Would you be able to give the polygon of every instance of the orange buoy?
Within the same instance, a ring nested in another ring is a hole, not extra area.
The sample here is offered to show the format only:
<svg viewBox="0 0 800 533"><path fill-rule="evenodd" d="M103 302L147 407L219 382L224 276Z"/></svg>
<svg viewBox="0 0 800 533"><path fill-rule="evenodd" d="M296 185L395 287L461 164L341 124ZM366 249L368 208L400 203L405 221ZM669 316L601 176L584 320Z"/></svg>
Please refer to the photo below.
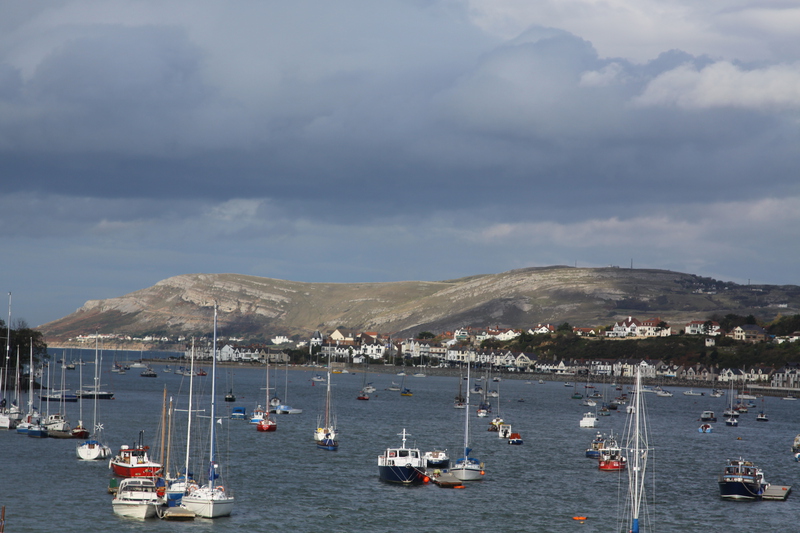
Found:
<svg viewBox="0 0 800 533"><path fill-rule="evenodd" d="M574 515L573 520L579 521L583 521L587 520L587 517L583 516L575 516Z"/></svg>
<svg viewBox="0 0 800 533"><path fill-rule="evenodd" d="M431 479L427 476L426 475L423 479L424 484L425 483L428 483L430 480Z"/></svg>

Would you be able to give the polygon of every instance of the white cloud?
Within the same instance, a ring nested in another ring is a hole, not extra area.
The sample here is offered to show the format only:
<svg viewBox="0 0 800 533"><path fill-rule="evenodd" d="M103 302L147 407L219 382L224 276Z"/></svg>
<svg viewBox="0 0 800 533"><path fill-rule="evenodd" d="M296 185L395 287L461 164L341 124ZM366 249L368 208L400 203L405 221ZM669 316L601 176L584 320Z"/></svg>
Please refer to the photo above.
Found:
<svg viewBox="0 0 800 533"><path fill-rule="evenodd" d="M699 70L691 65L685 65L661 74L649 83L642 94L634 99L634 103L641 106L675 106L687 109L696 109L726 107L775 110L786 109L800 109L800 64L778 65L757 69L747 70L727 62L716 62Z"/></svg>

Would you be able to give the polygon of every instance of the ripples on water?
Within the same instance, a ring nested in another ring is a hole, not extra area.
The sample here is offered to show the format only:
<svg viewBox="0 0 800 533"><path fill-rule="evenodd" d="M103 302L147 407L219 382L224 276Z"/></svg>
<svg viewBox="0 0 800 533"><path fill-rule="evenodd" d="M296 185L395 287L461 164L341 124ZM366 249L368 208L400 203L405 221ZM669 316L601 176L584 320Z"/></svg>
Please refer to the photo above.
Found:
<svg viewBox="0 0 800 533"><path fill-rule="evenodd" d="M583 452L596 431L577 427L582 414L589 409L569 397L573 391L556 382L541 385L508 379L501 382L501 415L525 438L524 446L510 446L487 429L490 419L471 418L473 454L486 463L486 479L461 490L445 490L434 486L400 487L378 481L376 458L386 446L400 444L399 432L405 427L422 450L445 447L456 456L463 440L463 411L451 407L459 383L455 377L405 378L415 396L406 398L384 389L399 378L389 374L370 374L378 392L368 401L355 400L363 379L360 374L333 375L334 405L341 431L339 452L317 451L311 438L325 389L309 380L316 372L291 370L287 404L305 409L301 415L279 415L276 433L259 433L246 422L225 420L220 443L231 450L223 462L231 467L225 484L238 497L234 514L228 518L181 523L131 521L114 516L106 489L110 473L105 462L84 463L75 459L76 440L32 439L10 432L0 433L0 503L6 506L8 532L165 531L197 531L398 532L475 532L480 531L615 532L619 493L618 474L601 472ZM726 458L742 456L761 466L770 482L797 486L800 463L795 463L788 448L799 430L800 403L768 398L765 403L771 422L755 423L757 408L742 416L738 429L716 423L712 434L697 433L700 411L713 408L720 416L728 399L684 396L676 389L674 398L646 397L656 460L655 531L792 531L796 519L800 495L794 494L785 502L734 503L720 500L716 480ZM189 385L176 375L160 373L157 379L142 378L134 370L121 377L105 372L102 380L118 399L99 403L107 441L115 451L121 444L134 442L141 428L152 445L158 430L163 384L178 403L184 402ZM264 400L264 369L236 368L231 372L218 368L218 392L223 393L232 385L238 402L249 410ZM600 419L599 431L622 433L625 415L621 411ZM284 396L284 370L277 370L278 394ZM77 372L68 372L70 388L77 388ZM67 407L71 421L77 420L77 404ZM91 420L91 402L84 403L84 420ZM583 525L571 519L577 515L589 517ZM91 364L83 367L87 384ZM217 403L225 413L232 404Z"/></svg>

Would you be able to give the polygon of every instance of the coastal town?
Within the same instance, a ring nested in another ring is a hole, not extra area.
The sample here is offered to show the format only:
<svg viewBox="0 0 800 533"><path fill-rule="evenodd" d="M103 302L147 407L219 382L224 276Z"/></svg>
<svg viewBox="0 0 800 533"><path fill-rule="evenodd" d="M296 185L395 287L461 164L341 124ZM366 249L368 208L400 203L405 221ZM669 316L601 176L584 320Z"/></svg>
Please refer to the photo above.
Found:
<svg viewBox="0 0 800 533"><path fill-rule="evenodd" d="M494 341L506 343L524 335L554 336L561 332L591 341L607 340L621 342L640 339L666 338L679 335L702 338L703 344L711 350L721 338L744 344L765 343L794 343L800 340L800 332L779 336L770 335L766 329L756 324L741 324L725 332L717 321L695 320L675 327L657 317L643 320L630 316L605 328L571 327L565 333L563 325L541 324L526 329L465 327L435 335L425 331L416 338L397 339L372 331L359 332L338 327L326 336L316 330L308 340L292 340L285 336L273 336L271 346L243 345L235 339L221 338L216 360L223 364L261 364L310 363L329 360L339 367L359 368L370 364L376 372L379 366L409 365L443 370L461 368L468 361L481 367L511 375L539 375L554 379L570 379L580 376L583 380L632 379L637 368L641 368L642 378L651 382L671 384L687 382L710 387L733 385L737 387L769 388L781 391L800 388L800 363L788 363L780 367L761 365L730 367L711 364L681 364L650 358L614 358L580 359L543 355L534 351L518 351L500 348L485 348ZM195 358L200 361L211 360L211 350L206 344L196 347ZM97 334L107 343L119 339L114 335ZM83 342L94 342L95 334L81 337ZM302 361L289 355L293 352L307 355ZM183 357L188 358L191 352L188 348Z"/></svg>

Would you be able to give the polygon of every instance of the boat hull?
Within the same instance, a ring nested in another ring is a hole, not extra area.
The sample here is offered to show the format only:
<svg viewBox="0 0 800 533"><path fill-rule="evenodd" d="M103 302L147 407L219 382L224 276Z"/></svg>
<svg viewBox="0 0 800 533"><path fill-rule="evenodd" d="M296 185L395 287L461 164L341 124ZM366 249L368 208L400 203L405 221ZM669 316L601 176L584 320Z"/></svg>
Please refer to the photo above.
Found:
<svg viewBox="0 0 800 533"><path fill-rule="evenodd" d="M754 500L761 499L761 484L756 482L736 481L727 481L721 480L719 483L720 496L724 499L735 500Z"/></svg>
<svg viewBox="0 0 800 533"><path fill-rule="evenodd" d="M79 459L88 461L93 460L100 460L107 459L111 454L111 449L108 447L95 440L90 440L83 443L76 448L76 454Z"/></svg>
<svg viewBox="0 0 800 533"><path fill-rule="evenodd" d="M119 477L129 478L134 477L156 477L160 475L161 471L161 466L156 464L150 465L144 465L132 466L116 463L111 463L112 470L115 475Z"/></svg>
<svg viewBox="0 0 800 533"><path fill-rule="evenodd" d="M458 464L450 469L450 472L453 476L462 481L477 481L482 480L484 474L482 468L478 465L470 464L466 465Z"/></svg>
<svg viewBox="0 0 800 533"><path fill-rule="evenodd" d="M426 476L424 472L419 469L412 466L388 466L379 466L379 476L382 481L409 485L414 484L420 484L424 482Z"/></svg>
<svg viewBox="0 0 800 533"><path fill-rule="evenodd" d="M196 516L203 518L215 518L228 516L232 513L234 506L234 498L225 494L221 487L216 487L212 494L205 488L199 489L191 494L183 496L182 501L182 505L187 509L195 513Z"/></svg>
<svg viewBox="0 0 800 533"><path fill-rule="evenodd" d="M142 519L153 518L157 516L156 505L152 503L136 502L122 502L112 501L112 508L115 514L129 518Z"/></svg>

